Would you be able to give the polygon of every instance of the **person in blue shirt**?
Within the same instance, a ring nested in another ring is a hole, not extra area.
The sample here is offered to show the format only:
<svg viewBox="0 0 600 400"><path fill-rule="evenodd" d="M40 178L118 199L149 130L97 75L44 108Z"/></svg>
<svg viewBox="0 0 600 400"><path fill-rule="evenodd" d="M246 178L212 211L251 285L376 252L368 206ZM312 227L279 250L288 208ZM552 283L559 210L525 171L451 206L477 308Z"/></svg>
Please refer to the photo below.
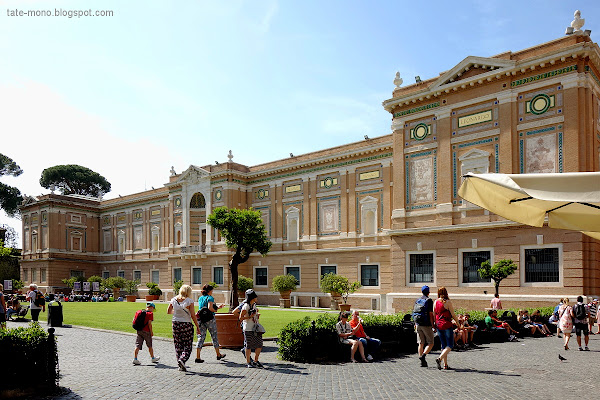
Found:
<svg viewBox="0 0 600 400"><path fill-rule="evenodd" d="M220 346L218 341L217 328L214 313L224 306L223 304L217 305L212 294L214 288L210 285L207 284L203 286L202 295L198 300L198 304L199 310L206 307L212 313L212 317L209 321L202 322L198 319L199 326L197 346L196 348L197 352L195 363L200 363L204 362L200 356L202 347L206 338L207 329L210 332L214 349L215 349L217 361L222 359L226 356L220 352Z"/></svg>

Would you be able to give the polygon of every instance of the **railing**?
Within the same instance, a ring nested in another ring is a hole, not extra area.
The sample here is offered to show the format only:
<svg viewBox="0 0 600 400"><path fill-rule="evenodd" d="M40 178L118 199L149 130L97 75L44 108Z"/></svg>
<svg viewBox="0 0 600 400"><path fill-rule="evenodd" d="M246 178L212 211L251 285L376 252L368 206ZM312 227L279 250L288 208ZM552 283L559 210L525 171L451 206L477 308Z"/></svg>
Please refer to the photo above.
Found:
<svg viewBox="0 0 600 400"><path fill-rule="evenodd" d="M197 245L193 246L183 246L179 249L182 254L187 253L205 253L206 251L206 245Z"/></svg>

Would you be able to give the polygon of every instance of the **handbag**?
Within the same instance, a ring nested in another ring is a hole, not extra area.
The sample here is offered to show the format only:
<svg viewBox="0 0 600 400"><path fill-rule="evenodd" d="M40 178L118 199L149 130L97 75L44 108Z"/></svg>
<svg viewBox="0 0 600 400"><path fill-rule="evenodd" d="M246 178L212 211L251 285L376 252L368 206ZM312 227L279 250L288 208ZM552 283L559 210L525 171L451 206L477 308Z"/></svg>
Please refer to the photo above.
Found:
<svg viewBox="0 0 600 400"><path fill-rule="evenodd" d="M264 332L265 334L266 330L264 326L258 322L256 322L254 328L254 332L263 334Z"/></svg>
<svg viewBox="0 0 600 400"><path fill-rule="evenodd" d="M207 308L209 307L203 307L197 311L196 316L197 320L198 320L202 323L208 322L214 318L214 314Z"/></svg>

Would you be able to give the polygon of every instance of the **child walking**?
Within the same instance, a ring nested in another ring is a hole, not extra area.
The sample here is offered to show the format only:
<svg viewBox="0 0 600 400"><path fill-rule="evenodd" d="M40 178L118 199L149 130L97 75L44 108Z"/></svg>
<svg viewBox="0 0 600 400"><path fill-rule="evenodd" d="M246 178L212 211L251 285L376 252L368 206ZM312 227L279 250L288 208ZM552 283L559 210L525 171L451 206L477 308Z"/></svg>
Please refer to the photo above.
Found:
<svg viewBox="0 0 600 400"><path fill-rule="evenodd" d="M152 328L153 314L156 308L154 303L148 302L145 310L138 310L135 315L133 321L134 327L137 331L136 344L133 363L135 365L140 365L141 363L138 359L139 350L142 350L144 341L145 341L147 346L153 363L158 363L160 357L156 356L155 358L152 346L152 340L153 332ZM145 313L145 316L142 329L140 329L141 322L140 320L140 325L136 325L136 322L142 313Z"/></svg>

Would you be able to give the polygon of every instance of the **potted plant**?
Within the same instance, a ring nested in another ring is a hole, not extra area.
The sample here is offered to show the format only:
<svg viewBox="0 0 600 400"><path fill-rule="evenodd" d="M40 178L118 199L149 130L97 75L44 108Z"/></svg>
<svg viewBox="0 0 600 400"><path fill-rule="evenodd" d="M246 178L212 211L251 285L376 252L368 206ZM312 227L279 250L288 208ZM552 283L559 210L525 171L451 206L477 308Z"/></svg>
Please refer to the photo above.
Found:
<svg viewBox="0 0 600 400"><path fill-rule="evenodd" d="M138 285L140 284L140 280L128 280L127 279L125 288L127 293L126 300L127 298L127 302L135 302L137 298L136 292L137 290Z"/></svg>
<svg viewBox="0 0 600 400"><path fill-rule="evenodd" d="M20 294L22 294L22 289L24 286L25 285L23 281L21 280L12 279L12 283L13 291L15 291Z"/></svg>
<svg viewBox="0 0 600 400"><path fill-rule="evenodd" d="M331 309L336 309L338 308L343 311L349 311L351 306L346 303L349 295L359 289L362 285L357 281L350 283L347 277L336 274L330 273L324 275L320 280L321 290L325 293L330 293L332 297ZM338 300L341 296L343 303L338 305ZM337 297L333 295L337 293Z"/></svg>
<svg viewBox="0 0 600 400"><path fill-rule="evenodd" d="M253 287L253 280L242 275L240 275L238 279L238 299L240 303L244 300L246 290L254 288Z"/></svg>
<svg viewBox="0 0 600 400"><path fill-rule="evenodd" d="M280 293L280 308L290 308L290 295L291 291L296 290L296 288L299 283L296 278L290 274L285 275L279 275L273 278L272 285L272 292L279 291Z"/></svg>
<svg viewBox="0 0 600 400"><path fill-rule="evenodd" d="M159 288L157 283L152 282L148 282L146 285L149 289L148 295L146 296L145 297L146 301L154 301L159 299L159 296L163 295L162 294L162 290Z"/></svg>
<svg viewBox="0 0 600 400"><path fill-rule="evenodd" d="M127 281L125 278L117 276L118 277L110 277L104 280L103 285L104 286L113 289L113 296L115 299L119 297L121 289L127 287Z"/></svg>

